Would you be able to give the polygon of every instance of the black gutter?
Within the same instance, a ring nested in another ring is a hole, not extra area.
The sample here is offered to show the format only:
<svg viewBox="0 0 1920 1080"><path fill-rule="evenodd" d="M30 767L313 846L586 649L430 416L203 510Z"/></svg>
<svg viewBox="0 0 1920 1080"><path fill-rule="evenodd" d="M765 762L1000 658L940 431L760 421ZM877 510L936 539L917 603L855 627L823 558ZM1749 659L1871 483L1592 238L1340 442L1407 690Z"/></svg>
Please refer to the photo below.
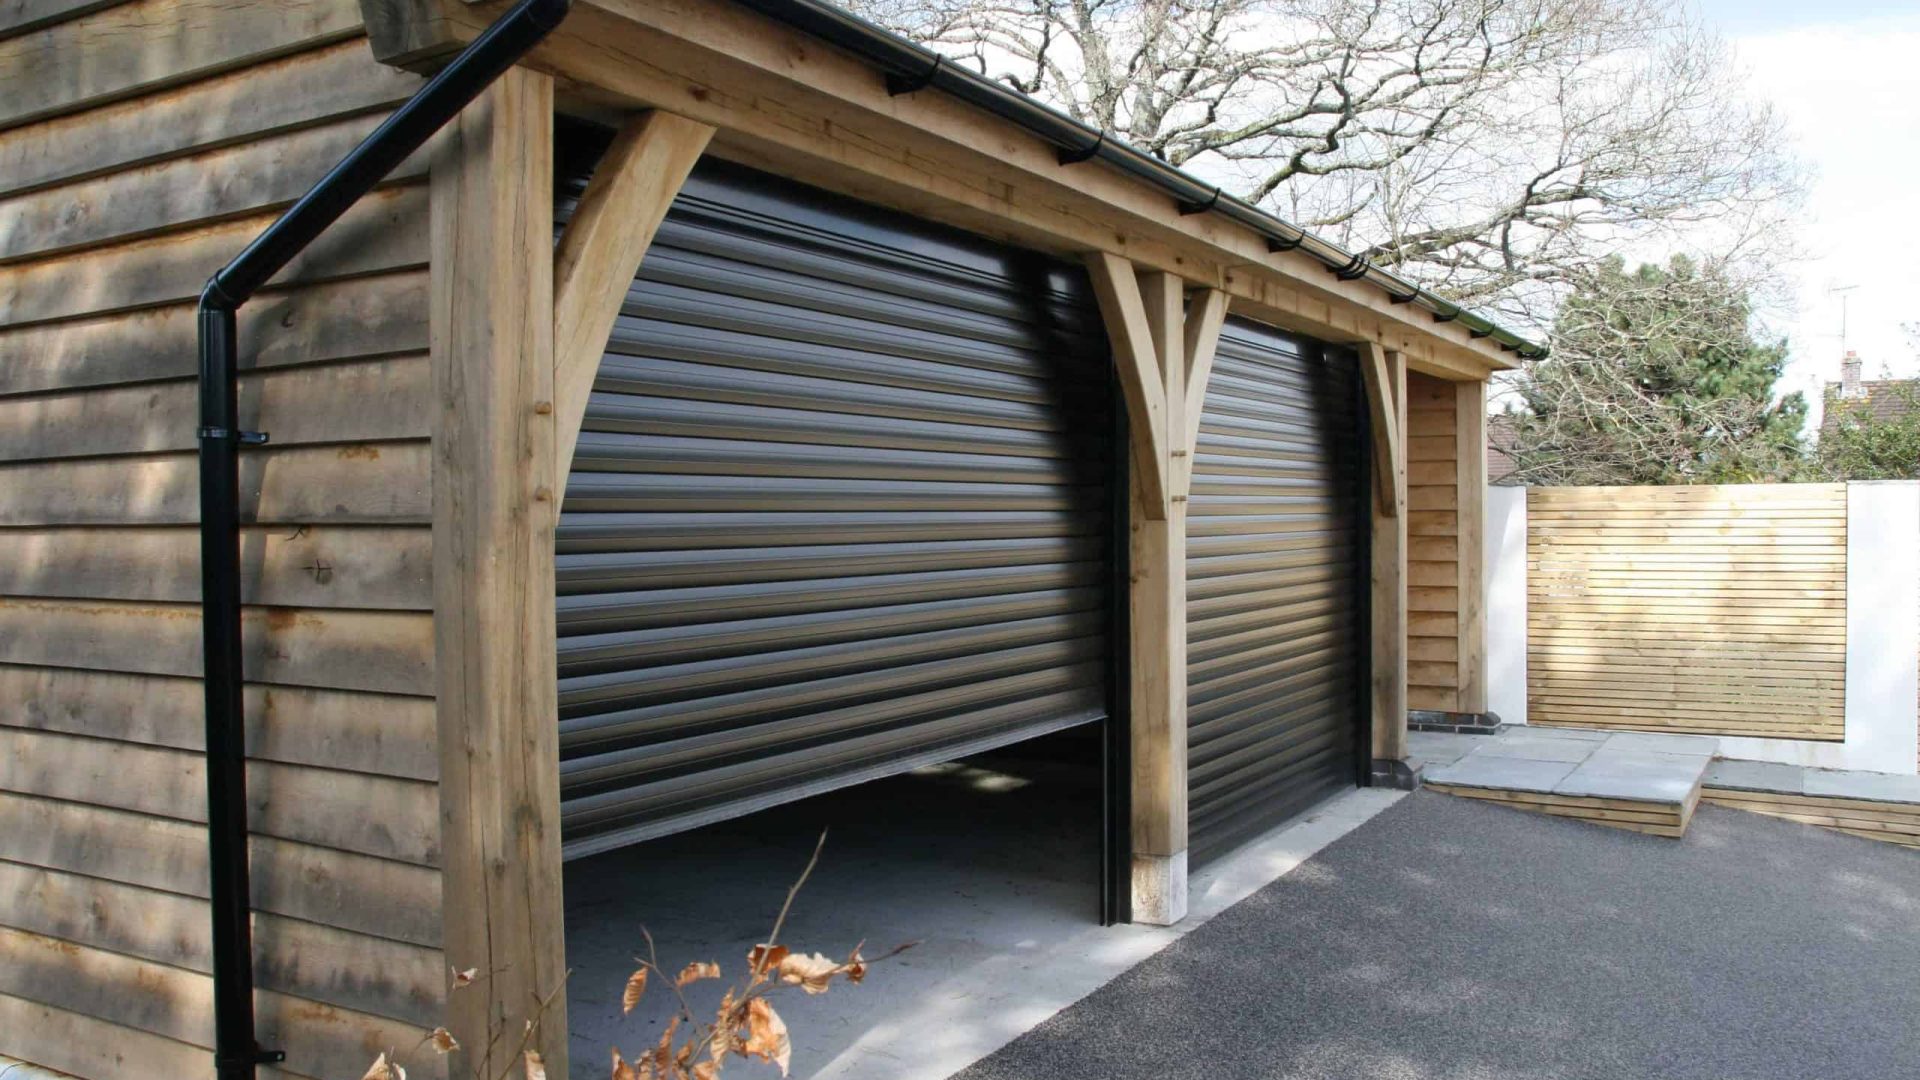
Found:
<svg viewBox="0 0 1920 1080"><path fill-rule="evenodd" d="M1182 214L1215 212L1264 237L1271 252L1302 250L1344 280L1365 280L1386 291L1398 303L1416 303L1432 313L1436 322L1458 321L1477 338L1490 337L1504 349L1526 358L1544 357L1548 350L1353 254L1133 147L1118 138L1072 118L1000 82L994 81L822 0L739 0L743 5L855 55L885 74L889 91L898 95L933 87L1016 124L1057 148L1062 165L1098 159L1169 194Z"/></svg>
<svg viewBox="0 0 1920 1080"><path fill-rule="evenodd" d="M236 311L262 286L488 86L558 26L569 11L571 0L522 0L470 44L206 284L199 302L199 460L206 753L216 1073L220 1080L254 1080L257 1065L284 1061L284 1052L258 1046L253 1006L238 502L238 447L267 443L267 435L238 429Z"/></svg>

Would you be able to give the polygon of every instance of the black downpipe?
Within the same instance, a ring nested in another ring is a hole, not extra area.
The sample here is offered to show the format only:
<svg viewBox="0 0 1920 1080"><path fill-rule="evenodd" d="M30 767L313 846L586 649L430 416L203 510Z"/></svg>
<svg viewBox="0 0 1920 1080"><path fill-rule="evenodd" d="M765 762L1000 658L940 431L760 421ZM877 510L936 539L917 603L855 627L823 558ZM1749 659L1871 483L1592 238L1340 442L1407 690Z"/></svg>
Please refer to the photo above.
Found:
<svg viewBox="0 0 1920 1080"><path fill-rule="evenodd" d="M199 299L199 457L204 673L216 1072L219 1080L254 1080L257 1065L284 1061L284 1051L262 1049L257 1042L253 1007L239 538L239 447L267 443L267 434L239 430L236 311L312 241L557 26L567 14L572 0L523 0L481 34L208 282Z"/></svg>

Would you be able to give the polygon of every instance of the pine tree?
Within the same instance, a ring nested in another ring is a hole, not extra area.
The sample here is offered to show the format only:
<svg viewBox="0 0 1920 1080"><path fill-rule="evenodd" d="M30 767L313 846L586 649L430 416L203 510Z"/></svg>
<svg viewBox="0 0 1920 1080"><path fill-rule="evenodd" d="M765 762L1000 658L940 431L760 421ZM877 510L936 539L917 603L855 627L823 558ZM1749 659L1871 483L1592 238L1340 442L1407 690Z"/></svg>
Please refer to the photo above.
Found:
<svg viewBox="0 0 1920 1080"><path fill-rule="evenodd" d="M1767 482L1792 478L1800 470L1806 402L1798 392L1775 401L1772 394L1788 357L1785 341L1761 342L1752 334L1752 307L1747 290L1721 271L1676 255L1666 266L1644 265L1629 273L1616 257L1587 278L1563 306L1554 325L1552 355L1524 369L1515 385L1524 408L1514 417L1516 482L1543 485L1665 484Z"/></svg>

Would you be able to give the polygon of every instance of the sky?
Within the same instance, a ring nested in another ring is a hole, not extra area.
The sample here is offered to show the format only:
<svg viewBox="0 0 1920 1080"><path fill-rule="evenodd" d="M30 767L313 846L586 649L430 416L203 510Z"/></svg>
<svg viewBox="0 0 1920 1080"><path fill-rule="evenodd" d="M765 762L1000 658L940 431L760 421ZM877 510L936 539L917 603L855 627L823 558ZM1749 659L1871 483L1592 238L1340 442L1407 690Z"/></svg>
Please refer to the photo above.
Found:
<svg viewBox="0 0 1920 1080"><path fill-rule="evenodd" d="M1792 358L1780 389L1805 391L1817 413L1821 385L1840 378L1842 297L1846 303L1847 347L1860 353L1866 378L1920 375L1920 346L1903 331L1903 322L1920 327L1920 0L1695 0L1697 11L1731 43L1756 95L1773 103L1783 116L1797 156L1812 170L1798 240L1806 255L1791 268L1796 298L1791 307L1762 313L1767 326L1790 340Z"/></svg>

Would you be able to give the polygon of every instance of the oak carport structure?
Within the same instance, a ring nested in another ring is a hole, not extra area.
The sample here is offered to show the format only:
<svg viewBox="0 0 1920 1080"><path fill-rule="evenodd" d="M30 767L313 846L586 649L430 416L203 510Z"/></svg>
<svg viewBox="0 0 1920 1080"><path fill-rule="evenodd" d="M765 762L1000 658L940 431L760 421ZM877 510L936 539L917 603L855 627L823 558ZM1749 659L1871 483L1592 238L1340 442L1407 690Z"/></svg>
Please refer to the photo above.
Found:
<svg viewBox="0 0 1920 1080"><path fill-rule="evenodd" d="M1100 629L918 659L988 670L1008 648L1053 658L999 677L1046 682L1079 706L1016 716L986 740L1097 718L1127 735L1125 906L1141 922L1181 918L1188 860L1295 810L1345 776L1393 779L1403 758L1409 671L1454 670L1455 711L1475 712L1473 446L1481 384L1519 342L1320 242L1034 106L924 66L825 8L781 2L594 0L364 199L239 313L240 423L274 441L240 449L243 643L256 1005L263 1044L286 1050L285 1076L364 1071L367 1046L406 1046L444 1022L469 1049L413 1073L465 1075L551 1001L533 1040L564 1073L562 855L714 811L666 798L676 778L757 767L711 694L660 697L651 641L676 636L713 592L667 607L660 587L721 590L746 620L806 618L833 578L779 559L803 545L733 540L723 569L712 537L592 520L595 514L954 514L978 532L967 506L850 504L947 485L1051 502L1044 517L1099 489L1108 533L977 537L1049 554L997 562L966 535L854 542L946 545L876 569L874 588L973 580L979 589L902 595L899 606L992 609L1026 593L1073 592L1106 572L1103 597L969 624L1100 618ZM192 301L202 283L507 4L130 0L26 6L0 27L0 489L0 896L0 1053L87 1076L196 1075L210 1067L211 1030L193 483ZM861 351L815 339L811 374L716 345L725 336L807 343L797 316L749 326L738 304L898 329L902 290L948 296L946 343L1032 332L1034 310L981 314L1016 292L947 289L954 267L994 257L1046 268L1057 339L987 360L901 356L901 334ZM883 710L933 688L864 661L859 671L795 668L792 682L870 678L856 707ZM818 508L638 507L624 499L702 498L774 478L788 500L823 492ZM833 782L986 745L964 740L856 758ZM943 285L873 268L938 240ZM565 134L586 124L608 134L589 170L569 174ZM817 218L830 199L843 220L885 220L902 248ZM879 405L821 406L833 385L884 387ZM679 735L682 772L657 767L646 731ZM720 248L758 228L785 265ZM793 433L835 410L866 409L874 422ZM769 663L740 642L686 663ZM675 433L651 425L699 413L733 427ZM1101 412L1057 405L1108 379ZM939 441L971 423L999 449ZM948 704L901 721L982 719ZM1125 673L1090 695L1070 671ZM449 995L449 965L491 976ZM764 443L804 448L770 474ZM708 708L696 733L660 717ZM627 677L639 696L599 693Z"/></svg>

